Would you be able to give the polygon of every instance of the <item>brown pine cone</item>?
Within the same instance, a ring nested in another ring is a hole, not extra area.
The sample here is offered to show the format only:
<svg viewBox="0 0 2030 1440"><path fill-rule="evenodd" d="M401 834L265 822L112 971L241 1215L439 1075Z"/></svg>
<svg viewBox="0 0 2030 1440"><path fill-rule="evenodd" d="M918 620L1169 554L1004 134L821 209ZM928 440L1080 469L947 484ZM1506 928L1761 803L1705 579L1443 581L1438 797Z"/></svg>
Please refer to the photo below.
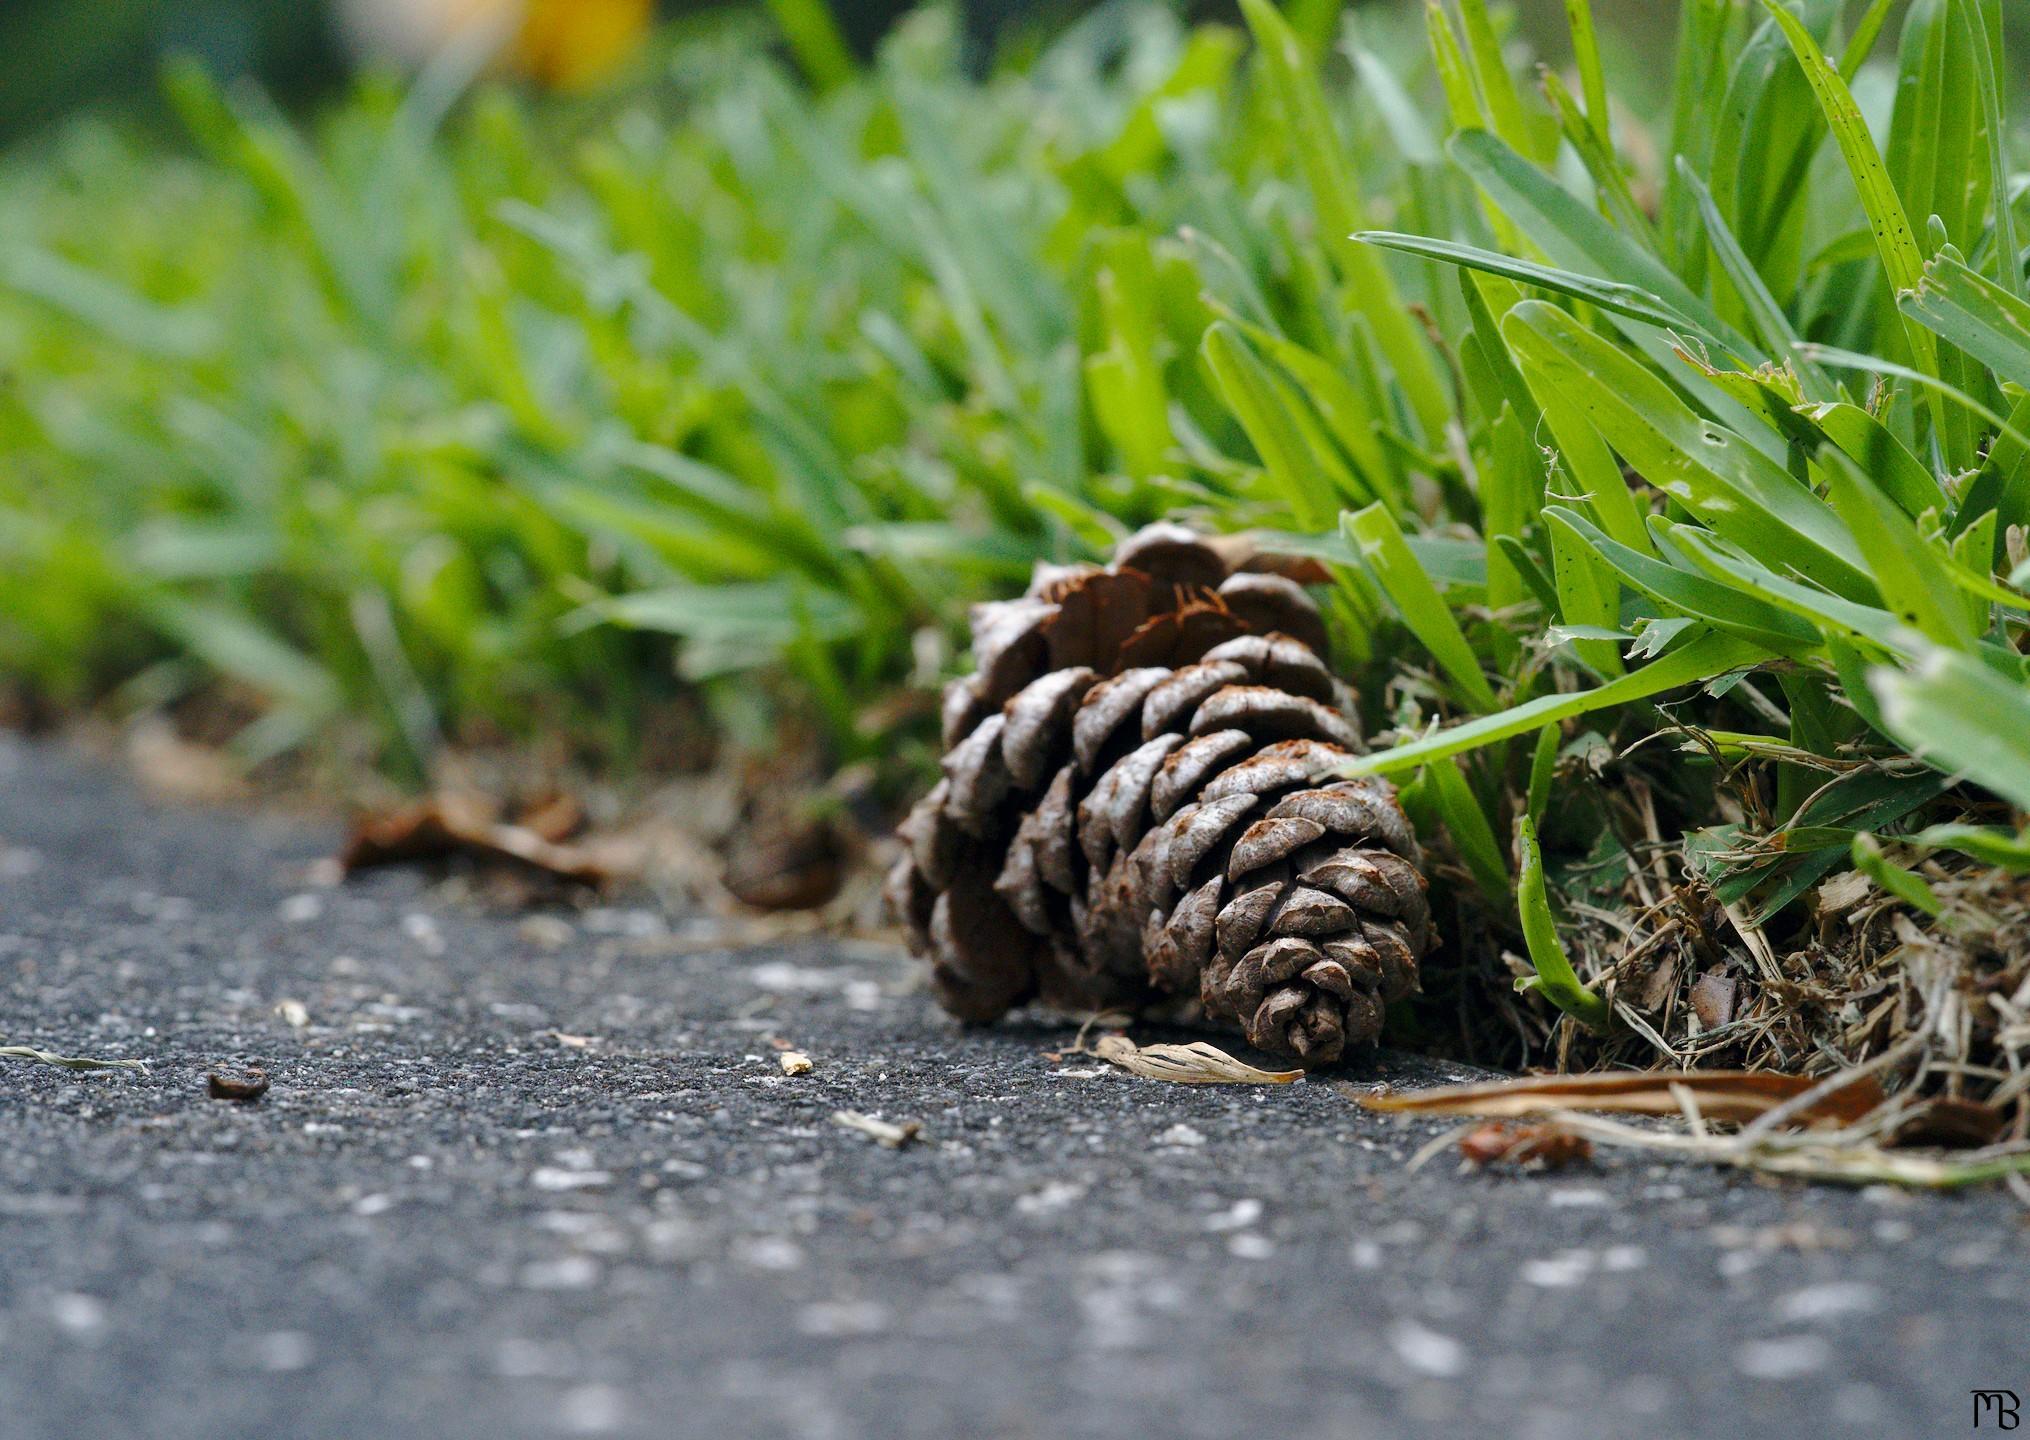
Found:
<svg viewBox="0 0 2030 1440"><path fill-rule="evenodd" d="M898 830L905 852L889 876L888 899L930 965L939 1001L959 1018L983 1023L1034 997L1071 1009L1134 1008L1167 997L1197 998L1209 1018L1236 1024L1255 1046L1306 1064L1326 1064L1380 1032L1385 1004L1414 991L1431 936L1421 855L1391 786L1377 779L1323 781L1361 745L1354 698L1323 663L1327 631L1301 586L1275 573L1233 572L1215 549L1178 525L1153 525L1124 542L1109 568L1042 568L1025 598L978 606L973 617L975 672L946 691L943 776Z"/></svg>

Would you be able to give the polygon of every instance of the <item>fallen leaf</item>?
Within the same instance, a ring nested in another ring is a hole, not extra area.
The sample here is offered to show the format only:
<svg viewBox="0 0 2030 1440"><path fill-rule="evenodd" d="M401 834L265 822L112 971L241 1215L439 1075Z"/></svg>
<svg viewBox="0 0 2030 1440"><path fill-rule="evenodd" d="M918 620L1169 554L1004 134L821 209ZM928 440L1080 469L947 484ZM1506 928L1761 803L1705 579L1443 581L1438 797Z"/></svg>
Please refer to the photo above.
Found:
<svg viewBox="0 0 2030 1440"><path fill-rule="evenodd" d="M798 1076L810 1073L814 1069L812 1060L804 1053L792 1049L780 1053L778 1060L783 1073L788 1076Z"/></svg>
<svg viewBox="0 0 2030 1440"><path fill-rule="evenodd" d="M1714 1030L1730 1023L1735 1012L1737 981L1718 973L1707 973L1695 980L1690 990L1690 1003L1703 1029Z"/></svg>
<svg viewBox="0 0 2030 1440"><path fill-rule="evenodd" d="M1143 1077L1180 1084L1290 1084L1303 1077L1303 1070L1269 1071L1244 1063L1208 1042L1139 1046L1125 1036L1112 1034L1102 1036L1089 1050L1079 1049Z"/></svg>
<svg viewBox="0 0 2030 1440"><path fill-rule="evenodd" d="M1463 1158L1482 1167L1497 1163L1534 1164L1548 1170L1591 1159L1593 1148L1591 1141L1554 1122L1517 1125L1492 1120L1471 1129L1457 1141Z"/></svg>
<svg viewBox="0 0 2030 1440"><path fill-rule="evenodd" d="M258 1101L270 1091L271 1083L265 1072L256 1068L250 1068L241 1075L229 1076L214 1072L208 1075L208 1093L212 1099L248 1103Z"/></svg>
<svg viewBox="0 0 2030 1440"><path fill-rule="evenodd" d="M1766 1072L1692 1071L1531 1077L1435 1088L1400 1094L1387 1091L1356 1097L1363 1108L1391 1113L1512 1118L1574 1109L1665 1116L1684 1113L1676 1092L1689 1093L1706 1121L1744 1122L1759 1117L1822 1083L1819 1079ZM1883 1102L1884 1094L1876 1081L1865 1076L1823 1097L1795 1118L1804 1123L1856 1122Z"/></svg>
<svg viewBox="0 0 2030 1440"><path fill-rule="evenodd" d="M857 1112L841 1110L834 1113L831 1118L835 1125L867 1135L886 1148L901 1149L922 1138L922 1127L919 1121L909 1120L896 1124Z"/></svg>
<svg viewBox="0 0 2030 1440"><path fill-rule="evenodd" d="M338 862L346 875L376 866L468 856L483 862L506 863L589 888L600 888L632 871L625 857L590 844L564 844L527 825L501 822L488 802L463 793L445 793L393 809L360 817ZM554 830L554 814L543 822Z"/></svg>

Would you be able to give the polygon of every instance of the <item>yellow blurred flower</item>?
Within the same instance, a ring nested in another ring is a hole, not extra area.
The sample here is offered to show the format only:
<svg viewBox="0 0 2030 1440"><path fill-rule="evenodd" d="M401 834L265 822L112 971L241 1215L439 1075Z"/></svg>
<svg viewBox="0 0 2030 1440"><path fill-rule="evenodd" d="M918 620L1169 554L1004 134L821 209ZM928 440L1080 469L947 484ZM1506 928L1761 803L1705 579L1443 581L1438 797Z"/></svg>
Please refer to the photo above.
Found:
<svg viewBox="0 0 2030 1440"><path fill-rule="evenodd" d="M654 0L341 0L340 11L344 27L359 48L372 55L418 64L451 43L471 38L496 48L498 62L545 85L560 89L582 89L609 77L633 53L647 35L653 19Z"/></svg>
<svg viewBox="0 0 2030 1440"><path fill-rule="evenodd" d="M561 89L578 89L595 83L613 73L640 44L652 20L652 0L530 0L513 48L517 67L542 83Z"/></svg>

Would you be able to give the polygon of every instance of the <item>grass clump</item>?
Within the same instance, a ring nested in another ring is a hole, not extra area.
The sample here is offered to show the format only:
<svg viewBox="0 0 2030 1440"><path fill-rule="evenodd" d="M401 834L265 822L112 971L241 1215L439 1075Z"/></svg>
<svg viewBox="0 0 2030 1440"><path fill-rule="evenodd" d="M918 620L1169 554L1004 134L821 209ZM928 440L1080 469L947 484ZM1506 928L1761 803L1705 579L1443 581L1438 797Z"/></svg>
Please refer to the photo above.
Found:
<svg viewBox="0 0 2030 1440"><path fill-rule="evenodd" d="M562 732L602 759L641 755L655 715L703 696L718 729L765 735L787 700L833 759L922 760L923 710L893 697L946 671L963 603L1019 584L1036 560L1086 558L1154 515L1267 533L1330 567L1333 638L1381 733L1358 769L1392 775L1447 870L1452 981L1416 1017L1426 1044L1566 1064L1713 1060L1811 1070L1896 1052L1942 1089L2024 1115L2030 700L2021 641L2030 601L2030 299L1993 0L1918 0L1890 32L1887 5L1686 0L1669 105L1623 108L1586 3L1572 2L1573 72L1529 71L1504 18L1477 0L1427 8L1421 33L1367 10L1337 38L1247 0L1248 35L1113 9L981 88L962 80L943 18L918 16L870 69L806 89L737 26L674 41L661 84L540 121L518 97L428 75L406 94L371 86L308 132L187 78L175 90L202 152L168 158L103 125L69 130L0 175L0 356L18 381L0 402L0 664L58 698L123 684L128 703L157 703L229 680L256 717L236 743L259 757L347 727L381 760L422 774L449 742Z"/></svg>

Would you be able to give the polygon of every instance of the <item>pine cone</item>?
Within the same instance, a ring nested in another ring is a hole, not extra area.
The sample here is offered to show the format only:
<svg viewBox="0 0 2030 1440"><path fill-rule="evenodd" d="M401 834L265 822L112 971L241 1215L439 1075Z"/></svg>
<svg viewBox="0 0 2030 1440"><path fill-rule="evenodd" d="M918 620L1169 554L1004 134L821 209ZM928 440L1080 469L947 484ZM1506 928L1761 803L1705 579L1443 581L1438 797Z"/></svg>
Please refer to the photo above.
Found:
<svg viewBox="0 0 2030 1440"><path fill-rule="evenodd" d="M1126 541L1109 568L1041 568L1025 598L977 606L973 617L975 672L945 693L943 777L899 827L905 851L888 878L888 900L930 965L939 1001L960 1019L982 1023L1036 997L1068 1009L1135 1008L1169 997L1197 998L1209 1018L1238 1025L1252 1045L1306 1064L1325 1064L1380 1033L1384 1005L1413 991L1431 934L1420 851L1391 787L1376 779L1317 782L1361 746L1353 695L1325 666L1326 628L1304 589L1276 573L1233 572L1215 549L1180 526L1153 525Z"/></svg>

